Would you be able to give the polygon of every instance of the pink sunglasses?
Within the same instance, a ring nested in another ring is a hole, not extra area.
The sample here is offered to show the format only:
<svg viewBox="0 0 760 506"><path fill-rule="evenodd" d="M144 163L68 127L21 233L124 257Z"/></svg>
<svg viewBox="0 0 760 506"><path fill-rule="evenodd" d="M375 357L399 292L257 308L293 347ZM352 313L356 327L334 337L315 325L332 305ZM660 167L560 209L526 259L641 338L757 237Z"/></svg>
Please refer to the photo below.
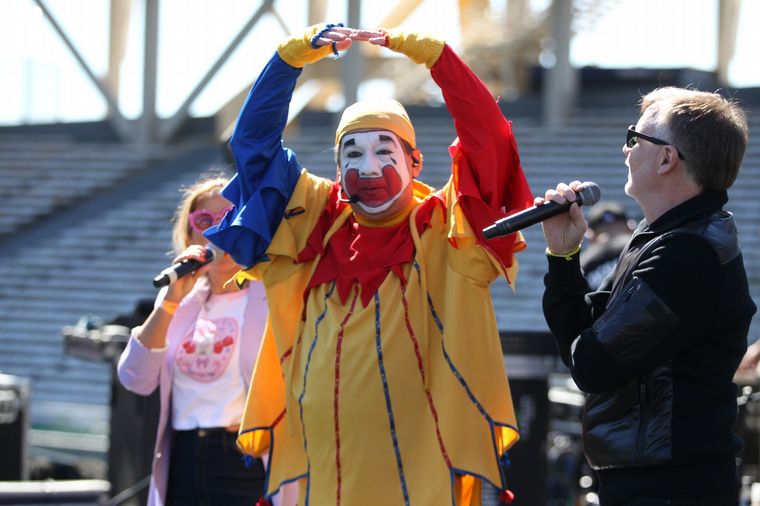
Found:
<svg viewBox="0 0 760 506"><path fill-rule="evenodd" d="M192 229L199 233L201 233L213 225L219 222L232 207L216 213L206 209L199 209L189 213L188 217L189 223Z"/></svg>

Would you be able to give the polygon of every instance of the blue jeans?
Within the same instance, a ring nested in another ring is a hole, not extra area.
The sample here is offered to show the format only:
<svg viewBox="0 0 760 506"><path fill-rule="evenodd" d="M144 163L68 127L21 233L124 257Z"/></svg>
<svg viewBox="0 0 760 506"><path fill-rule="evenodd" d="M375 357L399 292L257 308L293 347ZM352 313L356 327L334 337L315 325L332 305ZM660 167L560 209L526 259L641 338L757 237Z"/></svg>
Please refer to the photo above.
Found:
<svg viewBox="0 0 760 506"><path fill-rule="evenodd" d="M265 472L261 459L254 459L247 467L243 460L243 456L236 446L236 433L219 428L182 431L176 431L171 454L168 486L167 491L167 506L252 506L264 494Z"/></svg>

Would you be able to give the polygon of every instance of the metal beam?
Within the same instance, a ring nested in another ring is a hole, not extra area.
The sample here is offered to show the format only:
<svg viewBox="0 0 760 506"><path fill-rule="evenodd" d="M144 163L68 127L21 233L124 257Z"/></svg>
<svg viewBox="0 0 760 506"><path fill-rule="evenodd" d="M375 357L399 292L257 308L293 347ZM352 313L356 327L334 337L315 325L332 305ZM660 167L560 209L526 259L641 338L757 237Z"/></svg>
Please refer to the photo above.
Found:
<svg viewBox="0 0 760 506"><path fill-rule="evenodd" d="M187 120L189 116L189 109L191 105L198 96L205 88L218 71L236 49L248 33L264 14L271 10L274 0L263 0L262 4L231 42L212 66L173 116L165 121L161 127L160 138L164 141L168 141L172 139Z"/></svg>
<svg viewBox="0 0 760 506"><path fill-rule="evenodd" d="M273 6L270 13L275 19L282 29L286 35L291 35L292 31L287 25L283 18L277 10Z"/></svg>
<svg viewBox="0 0 760 506"><path fill-rule="evenodd" d="M116 101L104 83L95 75L52 14L47 8L42 0L34 0L72 55L73 55L87 76L97 89L107 103L110 114L107 118L112 125L117 135L123 140L132 140L134 136L129 121L121 114Z"/></svg>
<svg viewBox="0 0 760 506"><path fill-rule="evenodd" d="M160 0L145 0L145 20L143 74L143 103L138 140L143 143L152 143L156 141L159 121L156 113L158 44L159 4Z"/></svg>
<svg viewBox="0 0 760 506"><path fill-rule="evenodd" d="M108 62L108 71L105 80L105 84L113 97L114 101L118 103L120 93L120 69L126 50L130 18L131 4L131 0L110 0L110 6ZM112 112L109 107L109 116Z"/></svg>
<svg viewBox="0 0 760 506"><path fill-rule="evenodd" d="M483 21L490 10L490 4L488 0L458 0L458 5L460 24L460 30L464 48L468 47L471 41L480 39L482 37Z"/></svg>
<svg viewBox="0 0 760 506"><path fill-rule="evenodd" d="M573 16L572 9L572 2L567 0L553 0L550 9L551 34L555 44L554 54L556 58L554 66L544 71L543 90L543 120L546 126L559 127L566 123L576 102L578 87L576 70L571 66L569 56L572 33L571 29Z"/></svg>
<svg viewBox="0 0 760 506"><path fill-rule="evenodd" d="M717 67L716 71L719 86L728 86L728 70L735 53L736 41L738 30L738 22L742 4L741 0L719 0L718 30Z"/></svg>
<svg viewBox="0 0 760 506"><path fill-rule="evenodd" d="M325 22L326 10L326 0L309 0L308 5L307 22L309 26Z"/></svg>
<svg viewBox="0 0 760 506"><path fill-rule="evenodd" d="M340 60L341 64L342 84L343 82L344 108L356 102L358 95L358 88L363 76L364 61L360 51L359 43L357 46L344 54ZM360 26L361 18L361 0L348 0L348 8L347 23L349 27L356 28Z"/></svg>
<svg viewBox="0 0 760 506"><path fill-rule="evenodd" d="M378 27L389 28L394 28L398 26L416 10L423 2L423 0L400 0L379 24Z"/></svg>

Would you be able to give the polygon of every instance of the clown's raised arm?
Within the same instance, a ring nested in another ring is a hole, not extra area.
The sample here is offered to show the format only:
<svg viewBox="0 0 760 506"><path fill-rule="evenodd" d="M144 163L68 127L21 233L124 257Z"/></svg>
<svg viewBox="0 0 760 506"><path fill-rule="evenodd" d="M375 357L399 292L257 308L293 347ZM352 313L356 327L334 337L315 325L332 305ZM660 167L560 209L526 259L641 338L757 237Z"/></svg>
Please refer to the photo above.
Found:
<svg viewBox="0 0 760 506"><path fill-rule="evenodd" d="M448 110L453 118L458 140L453 143L450 150L454 161L454 171L459 171L457 178L459 199L473 199L481 201L490 209L498 210L504 207L506 211L520 210L533 201L521 169L519 157L510 122L506 120L492 95L485 85L448 45L431 37L394 29L386 31L386 46L391 50L405 54L417 63L423 63L430 69L432 78L441 89ZM461 155L463 163L456 163Z"/></svg>
<svg viewBox="0 0 760 506"><path fill-rule="evenodd" d="M452 167L452 180L445 190L447 199L456 201L464 213L478 241L496 256L504 268L511 265L513 252L522 248L521 237L517 234L490 241L484 240L481 230L504 216L531 206L533 198L523 173L511 124L503 115L494 98L485 85L447 44L429 36L394 29L380 32L386 35L383 42L369 35L369 41L404 54L417 63L423 63L430 69L432 78L441 89L446 106L452 116L458 137L451 145Z"/></svg>
<svg viewBox="0 0 760 506"><path fill-rule="evenodd" d="M282 145L282 135L287 121L289 104L298 78L306 64L315 62L351 45L351 39L346 36L351 30L333 25L316 25L307 29L302 35L292 37L281 43L255 82L243 106L230 141L237 172L223 192L223 196L235 204L234 212L228 214L219 225L209 228L205 235L213 242L226 251L242 266L251 267L261 261L284 214L285 209L301 173L301 168L293 152ZM325 37L332 37L327 45Z"/></svg>
<svg viewBox="0 0 760 506"><path fill-rule="evenodd" d="M293 152L282 146L282 133L286 123L290 99L303 66L350 47L354 41L363 41L387 47L430 69L432 77L441 89L448 109L453 118L458 138L451 146L453 183L446 187L448 200L456 199L479 240L508 267L515 247L515 235L486 242L479 231L507 214L523 209L532 203L531 193L523 175L511 127L485 85L445 42L431 37L396 29L375 31L358 30L332 25L316 25L282 43L255 83L242 110L230 143L239 173L224 191L224 196L237 207L218 227L213 227L205 234L243 266L251 267L265 258L265 252L280 221L302 170Z"/></svg>

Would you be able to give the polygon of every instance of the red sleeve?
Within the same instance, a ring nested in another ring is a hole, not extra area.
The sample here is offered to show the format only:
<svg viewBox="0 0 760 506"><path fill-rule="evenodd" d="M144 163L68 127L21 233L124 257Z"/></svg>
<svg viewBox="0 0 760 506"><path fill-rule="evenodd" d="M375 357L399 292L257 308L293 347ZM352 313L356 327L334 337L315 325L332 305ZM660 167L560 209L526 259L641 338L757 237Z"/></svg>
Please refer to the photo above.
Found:
<svg viewBox="0 0 760 506"><path fill-rule="evenodd" d="M511 123L504 116L490 92L484 84L447 44L439 59L431 69L432 77L441 89L447 107L453 118L458 137L450 148L453 161L453 180L459 202L470 224L476 231L478 241L498 256L506 267L511 265L511 254L524 246L515 243L515 234L486 241L482 235L482 230L498 219L531 206L533 202L533 197L522 170L516 142L513 135Z"/></svg>

